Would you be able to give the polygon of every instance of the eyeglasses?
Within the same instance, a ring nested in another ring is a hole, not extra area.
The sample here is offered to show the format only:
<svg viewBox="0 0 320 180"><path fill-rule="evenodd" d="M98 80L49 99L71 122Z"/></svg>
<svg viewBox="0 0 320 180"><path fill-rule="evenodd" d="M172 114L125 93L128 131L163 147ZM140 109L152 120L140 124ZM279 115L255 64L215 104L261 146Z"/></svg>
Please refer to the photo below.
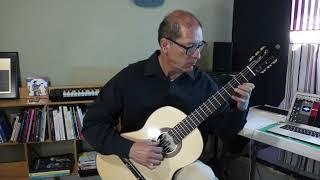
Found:
<svg viewBox="0 0 320 180"><path fill-rule="evenodd" d="M185 49L187 57L188 56L189 56L193 55L198 49L200 53L201 53L203 49L207 46L207 42L206 41L202 41L197 43L193 43L192 45L188 47L181 44L175 41L170 38L165 38L167 39L184 49Z"/></svg>

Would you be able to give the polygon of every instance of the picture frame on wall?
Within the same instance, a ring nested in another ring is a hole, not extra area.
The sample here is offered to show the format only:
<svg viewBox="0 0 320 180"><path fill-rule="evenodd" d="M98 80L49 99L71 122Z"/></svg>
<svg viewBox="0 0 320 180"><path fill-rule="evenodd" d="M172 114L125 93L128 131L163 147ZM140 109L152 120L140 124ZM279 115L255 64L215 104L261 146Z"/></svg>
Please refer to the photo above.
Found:
<svg viewBox="0 0 320 180"><path fill-rule="evenodd" d="M20 78L19 61L18 52L0 52L0 99L18 98L19 96L19 84Z"/></svg>

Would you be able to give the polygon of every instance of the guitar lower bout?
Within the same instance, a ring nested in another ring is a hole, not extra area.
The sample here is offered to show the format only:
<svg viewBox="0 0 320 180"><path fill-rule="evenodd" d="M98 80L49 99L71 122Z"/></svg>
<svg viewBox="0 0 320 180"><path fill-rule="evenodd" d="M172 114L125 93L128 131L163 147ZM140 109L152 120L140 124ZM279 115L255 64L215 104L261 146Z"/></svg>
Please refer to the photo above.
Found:
<svg viewBox="0 0 320 180"><path fill-rule="evenodd" d="M174 143L177 141L167 133L180 122L186 118L186 115L181 111L175 108L168 106L158 109L150 115L143 128L137 131L121 134L122 137L136 142L148 140L158 140L164 142L171 142L167 147L165 158L157 168L153 170L151 170L144 166L131 160L128 163L124 163L122 159L115 155L106 155L98 154L96 160L98 172L102 179L108 180L119 179L127 180L136 179L139 174L145 179L160 180L171 180L175 172L179 169L197 160L201 153L203 148L203 143L200 131L196 128L178 143ZM132 169L130 162L134 168ZM134 172L138 171L138 173Z"/></svg>

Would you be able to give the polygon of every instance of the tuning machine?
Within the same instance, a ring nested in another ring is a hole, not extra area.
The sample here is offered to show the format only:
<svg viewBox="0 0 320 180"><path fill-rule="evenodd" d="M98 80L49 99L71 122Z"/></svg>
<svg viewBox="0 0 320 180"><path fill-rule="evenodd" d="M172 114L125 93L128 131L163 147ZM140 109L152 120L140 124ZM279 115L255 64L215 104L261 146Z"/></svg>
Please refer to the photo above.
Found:
<svg viewBox="0 0 320 180"><path fill-rule="evenodd" d="M275 59L272 63L273 64L275 64L278 60L279 59Z"/></svg>

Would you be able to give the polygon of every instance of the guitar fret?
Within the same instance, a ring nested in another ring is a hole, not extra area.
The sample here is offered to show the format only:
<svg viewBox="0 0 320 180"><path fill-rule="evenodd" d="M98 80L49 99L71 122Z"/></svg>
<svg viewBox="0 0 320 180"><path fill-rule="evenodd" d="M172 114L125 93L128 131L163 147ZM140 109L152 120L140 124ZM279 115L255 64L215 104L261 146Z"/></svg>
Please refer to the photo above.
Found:
<svg viewBox="0 0 320 180"><path fill-rule="evenodd" d="M204 106L208 109L209 113L212 113L211 109L205 104L207 103L203 103Z"/></svg>
<svg viewBox="0 0 320 180"><path fill-rule="evenodd" d="M248 82L248 79L241 73L243 72L238 73Z"/></svg>
<svg viewBox="0 0 320 180"><path fill-rule="evenodd" d="M169 130L171 131L168 131L168 133L172 138L173 136L174 143L178 144L180 142L178 141L179 139L175 134L174 132L173 134L173 130ZM173 127L173 129L174 129L174 128Z"/></svg>
<svg viewBox="0 0 320 180"><path fill-rule="evenodd" d="M181 128L181 123L179 123L178 126L179 127L180 125L180 129L178 128L178 131L182 134L182 138L186 136L183 132L183 130L182 132L183 128Z"/></svg>
<svg viewBox="0 0 320 180"><path fill-rule="evenodd" d="M224 98L220 93L219 91L217 92L224 101L226 101L226 99L224 99Z"/></svg>
<svg viewBox="0 0 320 180"><path fill-rule="evenodd" d="M198 109L196 109L195 112L199 115L202 120L204 120L204 119L198 111ZM199 122L198 122L199 124L201 123ZM196 120L197 120L197 119L196 118Z"/></svg>
<svg viewBox="0 0 320 180"><path fill-rule="evenodd" d="M189 121L185 121L188 127L188 130L190 133L191 131L194 127L193 128L192 123L191 125ZM190 126L192 128L189 129Z"/></svg>
<svg viewBox="0 0 320 180"><path fill-rule="evenodd" d="M217 102L220 106L221 106L221 105L217 99L216 99L214 95L213 97Z"/></svg>
<svg viewBox="0 0 320 180"><path fill-rule="evenodd" d="M231 93L230 95L229 93L224 87L222 88L229 96L230 97L231 97Z"/></svg>
<svg viewBox="0 0 320 180"><path fill-rule="evenodd" d="M178 139L181 140L183 139L183 136L182 138L177 130L179 129L174 128L172 129L176 132L174 133L177 134L179 136Z"/></svg>
<svg viewBox="0 0 320 180"><path fill-rule="evenodd" d="M230 83L229 81L227 84L230 85L231 88L234 88Z"/></svg>
<svg viewBox="0 0 320 180"><path fill-rule="evenodd" d="M199 109L203 112L203 114L207 116L207 115L203 109L202 109L200 105Z"/></svg>
<svg viewBox="0 0 320 180"><path fill-rule="evenodd" d="M208 101L215 109L216 110L217 109L211 101L211 99L210 101L211 96Z"/></svg>
<svg viewBox="0 0 320 180"><path fill-rule="evenodd" d="M197 126L197 125L193 120L191 116L190 117L191 121L195 126L196 128ZM194 114L190 114L194 117L195 117Z"/></svg>
<svg viewBox="0 0 320 180"><path fill-rule="evenodd" d="M185 130L185 126L183 122L182 122L180 126L182 127L181 130L182 128L182 132L183 130L186 134L183 133L184 137L185 136L189 133Z"/></svg>
<svg viewBox="0 0 320 180"><path fill-rule="evenodd" d="M256 75L251 69L249 66L247 66L248 69L255 77Z"/></svg>
<svg viewBox="0 0 320 180"><path fill-rule="evenodd" d="M191 131L189 128L189 126L188 122L184 121L182 121L182 123L184 127L184 131L187 132L187 136Z"/></svg>
<svg viewBox="0 0 320 180"><path fill-rule="evenodd" d="M233 79L236 81L240 86L240 84L236 78Z"/></svg>

